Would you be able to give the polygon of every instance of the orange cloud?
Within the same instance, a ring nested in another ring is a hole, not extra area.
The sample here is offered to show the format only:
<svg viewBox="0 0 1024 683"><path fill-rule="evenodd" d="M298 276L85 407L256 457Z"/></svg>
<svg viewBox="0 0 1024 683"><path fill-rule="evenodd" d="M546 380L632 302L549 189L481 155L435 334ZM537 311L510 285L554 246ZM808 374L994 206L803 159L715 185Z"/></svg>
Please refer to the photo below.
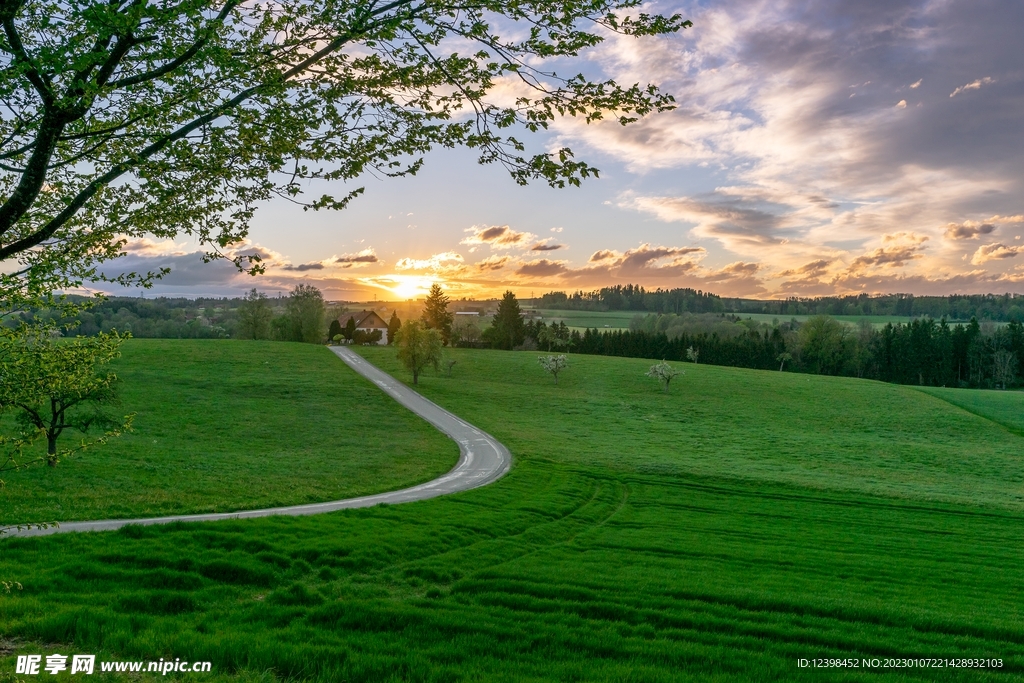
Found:
<svg viewBox="0 0 1024 683"><path fill-rule="evenodd" d="M532 233L515 231L507 225L502 226L474 227L466 230L470 235L462 240L459 244L470 245L486 245L498 249L506 249L523 247L538 237Z"/></svg>
<svg viewBox="0 0 1024 683"><path fill-rule="evenodd" d="M1024 246L1008 246L997 243L979 246L971 259L971 263L975 265L980 265L993 260L1001 259L1014 258L1019 254L1024 252Z"/></svg>

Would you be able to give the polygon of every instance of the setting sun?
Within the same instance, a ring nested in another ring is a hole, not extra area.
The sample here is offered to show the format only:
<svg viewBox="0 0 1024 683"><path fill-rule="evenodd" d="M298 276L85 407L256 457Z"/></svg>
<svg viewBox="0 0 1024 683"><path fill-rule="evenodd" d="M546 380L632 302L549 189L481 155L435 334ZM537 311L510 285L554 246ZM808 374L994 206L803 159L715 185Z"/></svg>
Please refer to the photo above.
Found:
<svg viewBox="0 0 1024 683"><path fill-rule="evenodd" d="M423 296L429 291L430 287L437 280L429 277L401 275L391 275L386 278L389 282L385 285L385 278L379 278L374 284L379 287L382 287L401 299L414 299L418 297Z"/></svg>

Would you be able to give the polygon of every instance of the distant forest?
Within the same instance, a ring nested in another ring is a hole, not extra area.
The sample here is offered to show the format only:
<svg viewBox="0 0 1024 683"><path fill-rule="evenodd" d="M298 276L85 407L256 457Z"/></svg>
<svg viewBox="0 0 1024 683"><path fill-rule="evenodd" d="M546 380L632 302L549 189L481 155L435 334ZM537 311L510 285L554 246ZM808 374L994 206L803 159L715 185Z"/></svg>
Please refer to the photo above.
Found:
<svg viewBox="0 0 1024 683"><path fill-rule="evenodd" d="M98 302L75 317L80 323L66 331L67 336L89 336L114 329L144 338L230 338L235 336L239 323L238 314L242 299L212 298L164 298L112 297ZM278 316L284 312L286 299L268 298L267 301ZM21 313L26 319L36 316L49 317L49 312ZM13 324L15 319L9 319L6 324Z"/></svg>
<svg viewBox="0 0 1024 683"><path fill-rule="evenodd" d="M1009 294L930 296L915 296L911 294L861 295L775 300L761 300L721 297L715 294L689 288L648 290L638 285L617 285L588 292L551 292L535 300L535 307L543 309L601 311L635 311L667 314L702 313L765 314L780 316L811 315L848 316L896 316L942 318L953 321L968 321L973 318L979 321L1024 322L1024 296Z"/></svg>
<svg viewBox="0 0 1024 683"><path fill-rule="evenodd" d="M906 324L888 324L880 328L865 322L855 327L826 316L815 316L802 323L794 321L772 324L719 316L649 314L635 318L629 330L600 331L588 328L583 334L573 330L569 349L577 353L702 363L768 370L781 370L858 377L910 385L1007 389L1024 384L1024 324L1015 321L1002 325L974 320L964 324L920 318Z"/></svg>

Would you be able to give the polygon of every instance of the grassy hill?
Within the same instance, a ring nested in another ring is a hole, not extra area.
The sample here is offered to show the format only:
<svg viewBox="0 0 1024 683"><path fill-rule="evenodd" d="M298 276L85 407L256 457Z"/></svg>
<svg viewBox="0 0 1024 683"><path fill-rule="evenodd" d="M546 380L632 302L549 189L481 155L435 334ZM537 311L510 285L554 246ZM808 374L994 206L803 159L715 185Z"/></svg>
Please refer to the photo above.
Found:
<svg viewBox="0 0 1024 683"><path fill-rule="evenodd" d="M531 354L458 350L452 378L425 375L420 391L506 442L517 460L511 474L494 485L443 499L312 517L126 529L112 534L0 540L0 579L22 581L25 590L0 595L0 634L21 639L17 651L91 652L122 658L180 657L214 662L213 680L420 681L1012 681L1024 675L1024 577L1019 554L1024 541L1022 437L988 418L911 388L846 379L688 365L666 395L644 374L650 361L576 356L556 387ZM894 668L824 670L797 666L800 658L899 658L908 657L1001 658L1000 669ZM390 349L359 349L372 361L404 378ZM13 670L13 656L5 657L0 670Z"/></svg>
<svg viewBox="0 0 1024 683"><path fill-rule="evenodd" d="M122 412L136 412L135 432L61 463L56 469L39 467L3 474L7 485L0 492L0 524L216 512L323 501L384 491L426 481L451 468L458 458L457 446L399 406L322 347L298 344L220 340L151 340L129 339L113 368L121 379ZM62 443L73 444L80 435L67 431Z"/></svg>

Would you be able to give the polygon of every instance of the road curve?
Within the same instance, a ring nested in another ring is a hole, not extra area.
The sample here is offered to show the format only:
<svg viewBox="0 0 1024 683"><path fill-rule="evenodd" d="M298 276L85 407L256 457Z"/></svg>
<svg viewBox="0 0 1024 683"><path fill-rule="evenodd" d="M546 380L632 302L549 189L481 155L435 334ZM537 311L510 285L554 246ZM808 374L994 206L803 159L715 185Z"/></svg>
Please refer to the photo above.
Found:
<svg viewBox="0 0 1024 683"><path fill-rule="evenodd" d="M511 464L511 455L507 448L491 436L425 398L374 366L353 351L343 347L329 347L339 358L405 407L457 442L460 450L460 458L455 467L443 476L419 485L395 491L322 503L223 513L200 514L146 518L69 522L48 528L8 529L0 538L50 535L59 533L115 530L127 525L150 525L180 522L198 522L254 518L278 515L293 516L320 514L345 509L368 507L384 503L392 504L424 500L439 496L468 490L494 482L508 472Z"/></svg>

